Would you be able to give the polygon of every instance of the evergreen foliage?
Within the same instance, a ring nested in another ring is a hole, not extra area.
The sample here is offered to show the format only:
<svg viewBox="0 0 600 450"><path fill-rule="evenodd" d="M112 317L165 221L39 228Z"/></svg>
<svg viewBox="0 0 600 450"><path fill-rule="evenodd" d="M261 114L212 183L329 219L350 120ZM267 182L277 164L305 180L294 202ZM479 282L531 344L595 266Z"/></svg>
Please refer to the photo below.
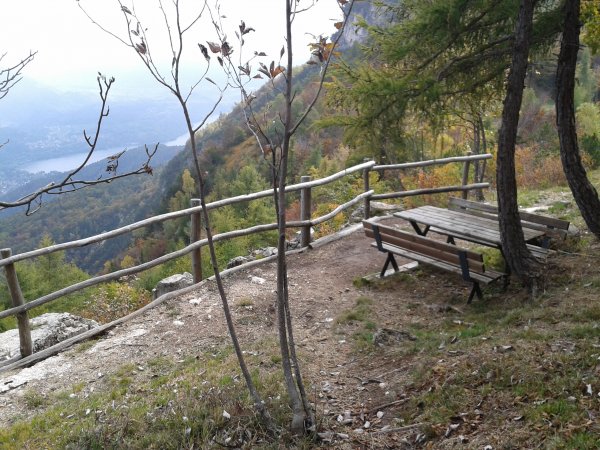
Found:
<svg viewBox="0 0 600 450"><path fill-rule="evenodd" d="M512 53L512 37L518 5L517 0L439 0L428 2L413 0L400 2L392 6L394 21L389 24L373 26L362 20L358 25L367 31L370 39L364 50L365 58L359 62L353 61L339 66L336 79L330 94L330 101L344 111L344 115L327 119L324 123L344 126L346 141L355 143L380 161L396 162L412 159L410 140L415 140L424 128L436 139L452 117L477 116L486 113L502 95L505 75ZM554 1L537 2L536 20L534 34L535 53L542 54L548 50L559 32L560 2Z"/></svg>

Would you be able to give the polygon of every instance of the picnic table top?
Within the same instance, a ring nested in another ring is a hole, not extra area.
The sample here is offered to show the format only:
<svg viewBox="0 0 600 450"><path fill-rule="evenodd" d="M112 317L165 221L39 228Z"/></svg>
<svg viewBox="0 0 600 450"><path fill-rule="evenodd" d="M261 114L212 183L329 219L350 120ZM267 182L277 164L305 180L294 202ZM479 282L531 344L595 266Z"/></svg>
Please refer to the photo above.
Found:
<svg viewBox="0 0 600 450"><path fill-rule="evenodd" d="M394 216L400 218L407 220L414 225L419 224L436 228L436 231L441 231L448 235L470 240L493 247L501 248L501 238L498 221L493 219L481 217L458 211L427 205L394 213ZM545 231L523 228L524 237L526 242L528 242L545 235Z"/></svg>

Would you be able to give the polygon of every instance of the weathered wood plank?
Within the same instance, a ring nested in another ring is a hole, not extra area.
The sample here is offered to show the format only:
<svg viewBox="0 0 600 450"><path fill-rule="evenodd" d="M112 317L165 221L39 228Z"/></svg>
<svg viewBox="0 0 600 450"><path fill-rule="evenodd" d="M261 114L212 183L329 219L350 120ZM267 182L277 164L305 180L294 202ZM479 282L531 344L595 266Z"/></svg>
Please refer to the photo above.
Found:
<svg viewBox="0 0 600 450"><path fill-rule="evenodd" d="M442 193L453 192L457 192L480 189L486 189L490 187L489 183L476 183L463 186L459 185L450 186L438 188L430 188L413 190L382 194L375 194L370 198L373 200L379 200L399 198L421 195Z"/></svg>
<svg viewBox="0 0 600 450"><path fill-rule="evenodd" d="M443 158L431 160L397 164L383 165L374 165L370 170L390 170L405 169L421 167L425 167L433 165L442 165L450 163L491 159L494 156L488 153L486 154Z"/></svg>
<svg viewBox="0 0 600 450"><path fill-rule="evenodd" d="M565 238L570 225L570 222L552 217L520 211L521 222L523 227L544 231L549 235L556 236L561 238ZM496 206L467 200L455 197L449 198L449 209L461 211L465 213L487 218L498 220L498 210Z"/></svg>

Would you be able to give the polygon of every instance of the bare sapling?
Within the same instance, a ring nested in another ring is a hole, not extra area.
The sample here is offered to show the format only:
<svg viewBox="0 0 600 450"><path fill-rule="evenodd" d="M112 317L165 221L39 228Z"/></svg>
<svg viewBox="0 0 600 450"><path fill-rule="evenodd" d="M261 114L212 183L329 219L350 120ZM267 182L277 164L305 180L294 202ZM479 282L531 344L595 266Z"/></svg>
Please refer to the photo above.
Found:
<svg viewBox="0 0 600 450"><path fill-rule="evenodd" d="M120 157L124 154L125 150L108 157L106 169L107 176L93 179L87 179L79 177L80 173L88 164L98 145L103 123L110 111L108 104L108 94L115 80L114 78L107 78L99 72L97 80L101 105L97 120L95 131L90 135L84 130L84 139L88 149L84 157L77 167L69 172L61 179L34 190L15 200L9 201L0 201L0 211L10 208L25 207L25 215L31 215L41 208L44 196L59 195L80 190L87 187L105 183L109 183L117 179L139 174L152 174L150 163L158 147L158 143L153 149L145 148L146 154L146 160L135 170L119 173L118 169ZM22 78L22 71L34 58L37 52L31 52L28 56L9 67L0 70L0 99L4 98L9 92ZM7 55L3 53L0 57L0 64ZM0 145L0 149L10 141L6 140Z"/></svg>
<svg viewBox="0 0 600 450"><path fill-rule="evenodd" d="M292 26L298 15L310 12L315 2L305 5L296 0L286 0L285 21L285 41L280 51L278 62L263 63L259 59L268 56L263 52L255 51L247 61L242 60L242 51L245 44L245 35L255 30L242 21L236 34L240 48L239 57L235 62L218 15L212 18L221 42L210 47L220 53L225 61L224 69L234 86L239 89L247 126L255 138L264 160L270 167L272 179L273 195L278 224L277 295L277 322L284 380L292 411L291 432L298 435L316 431L316 422L313 409L308 399L296 351L290 302L286 253L286 198L285 189L287 182L291 139L316 104L323 87L329 66L335 53L335 49L342 35L354 1L336 0L345 19L334 24L337 34L334 40L319 35L310 46L311 50L310 58L307 64L317 65L321 68L317 76L318 87L314 96L303 109L295 113L293 108L297 94L294 84L293 34ZM280 109L264 108L265 113L260 114L252 106L257 96L248 89L253 79L265 77L273 89L284 96L284 106ZM258 59L258 68L254 70L252 63Z"/></svg>
<svg viewBox="0 0 600 450"><path fill-rule="evenodd" d="M210 219L206 207L205 174L200 166L199 157L200 150L196 135L213 114L222 100L228 81L226 80L221 87L208 76L212 60L205 46L201 43L197 43L194 61L204 60L204 67L189 88L183 88L184 52L185 39L194 26L199 24L203 16L210 13L210 7L206 1L200 2L198 10L192 15L182 14L180 0L174 0L165 5L161 0L157 0L156 4L162 15L164 28L167 37L170 56L170 64L168 69L162 69L159 60L154 58L153 44L162 45L166 43L152 40L136 11L135 2L131 1L127 5L122 1L116 0L122 13L126 29L124 36L110 30L99 23L79 4L86 15L94 24L132 50L137 56L155 81L173 95L181 108L189 139L188 144L192 156L197 184L197 192L202 210L202 219L216 284L219 292L229 333L242 373L255 408L269 430L275 430L271 417L254 384L244 358L234 325L223 283L219 271ZM212 86L217 89L217 97L208 111L198 120L192 117L189 100L201 85L205 87Z"/></svg>

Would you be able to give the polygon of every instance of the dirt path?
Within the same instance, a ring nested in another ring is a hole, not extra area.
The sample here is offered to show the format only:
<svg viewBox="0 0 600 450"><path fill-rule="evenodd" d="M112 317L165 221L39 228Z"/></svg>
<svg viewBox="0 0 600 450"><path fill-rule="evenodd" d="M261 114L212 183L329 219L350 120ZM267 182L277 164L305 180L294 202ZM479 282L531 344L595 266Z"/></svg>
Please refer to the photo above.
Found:
<svg viewBox="0 0 600 450"><path fill-rule="evenodd" d="M28 389L43 395L67 389L76 384L85 386L82 394L102 388L103 380L124 364L133 363L143 369L148 360L163 356L183 359L211 348L217 348L229 342L218 295L214 283L209 283L193 294L169 301L144 315L112 330L91 345L84 343L26 369L0 374L0 384L4 391L0 396L0 426L10 423L26 411L23 396ZM323 409L327 411L340 406L333 389L328 388L337 384L341 378L353 378L352 368L357 364L352 344L348 335L335 326L335 320L341 312L351 308L364 292L353 285L353 280L378 271L384 260L384 256L370 246L371 242L359 230L341 239L289 258L290 290L297 341L303 355L313 355L306 368L309 380L324 387L327 394ZM252 344L269 333L276 339L275 310L276 269L274 261L246 270L240 271L225 278L226 287L245 350L251 352L260 350L252 348Z"/></svg>

